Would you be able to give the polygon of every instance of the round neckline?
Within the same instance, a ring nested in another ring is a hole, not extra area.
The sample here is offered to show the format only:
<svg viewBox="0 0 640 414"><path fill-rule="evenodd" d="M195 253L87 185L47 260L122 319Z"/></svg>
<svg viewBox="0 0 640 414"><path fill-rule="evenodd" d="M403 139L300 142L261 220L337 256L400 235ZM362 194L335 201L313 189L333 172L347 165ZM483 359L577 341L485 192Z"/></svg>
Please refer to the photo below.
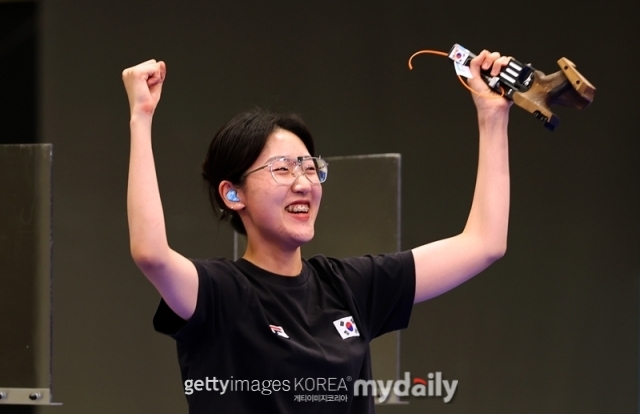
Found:
<svg viewBox="0 0 640 414"><path fill-rule="evenodd" d="M265 281L272 284L289 287L298 287L303 285L309 280L309 273L307 270L307 265L303 259L302 262L302 268L301 273L296 276L285 276L270 272L257 266L244 258L240 258L234 262L239 269L246 275L250 277L257 275L261 281Z"/></svg>

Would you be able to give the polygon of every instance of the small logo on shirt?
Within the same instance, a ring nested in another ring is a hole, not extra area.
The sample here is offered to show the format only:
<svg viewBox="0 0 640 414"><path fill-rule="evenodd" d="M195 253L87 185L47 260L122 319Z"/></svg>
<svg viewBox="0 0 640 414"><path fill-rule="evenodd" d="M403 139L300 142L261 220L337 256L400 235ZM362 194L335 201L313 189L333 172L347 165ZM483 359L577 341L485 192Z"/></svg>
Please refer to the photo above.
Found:
<svg viewBox="0 0 640 414"><path fill-rule="evenodd" d="M352 316L348 316L334 321L333 323L336 328L342 339L347 339L347 338L360 336L358 329L354 321Z"/></svg>
<svg viewBox="0 0 640 414"><path fill-rule="evenodd" d="M289 337L281 326L269 325L270 328L273 333L277 335L285 338L289 338Z"/></svg>

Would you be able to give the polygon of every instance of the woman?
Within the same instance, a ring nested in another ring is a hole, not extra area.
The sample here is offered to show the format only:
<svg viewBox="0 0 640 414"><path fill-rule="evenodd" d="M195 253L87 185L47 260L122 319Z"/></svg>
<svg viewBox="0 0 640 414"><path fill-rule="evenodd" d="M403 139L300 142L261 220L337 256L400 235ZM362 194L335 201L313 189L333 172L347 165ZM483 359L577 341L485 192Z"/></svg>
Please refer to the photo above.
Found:
<svg viewBox="0 0 640 414"><path fill-rule="evenodd" d="M131 148L128 193L128 210L131 250L134 261L163 297L153 322L157 330L176 338L181 370L190 413L219 412L264 413L324 412L329 413L373 413L373 397L354 396L354 380L371 378L369 341L383 333L407 327L412 305L444 293L478 273L505 254L509 203L509 182L507 126L510 103L492 93L480 77L481 68L496 75L509 59L485 50L469 63L473 78L469 80L478 114L480 138L477 183L468 222L461 234L400 253L338 260L320 256L302 260L300 246L311 240L327 171L324 161L315 157L311 135L299 117L257 111L238 115L215 135L203 166L203 175L210 187L212 206L238 231L247 235L247 250L237 262L221 259L204 261L187 259L168 245L151 146L151 120L159 100L166 71L164 63L150 60L122 72L131 110Z"/></svg>

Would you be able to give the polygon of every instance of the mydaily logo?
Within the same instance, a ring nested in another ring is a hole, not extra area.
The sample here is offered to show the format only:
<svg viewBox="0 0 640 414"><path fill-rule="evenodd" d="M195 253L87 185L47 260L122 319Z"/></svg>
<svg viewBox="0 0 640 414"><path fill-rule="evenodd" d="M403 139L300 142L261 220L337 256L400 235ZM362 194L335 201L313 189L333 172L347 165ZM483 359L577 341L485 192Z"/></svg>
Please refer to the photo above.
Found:
<svg viewBox="0 0 640 414"><path fill-rule="evenodd" d="M386 401L392 393L399 397L405 397L409 396L420 397L443 397L443 389L446 394L443 399L444 403L449 403L453 397L457 388L458 380L443 380L441 372L431 373L427 374L427 380L417 377L412 380L409 372L405 372L403 380L367 380L359 379L354 382L354 396L378 396L380 402Z"/></svg>

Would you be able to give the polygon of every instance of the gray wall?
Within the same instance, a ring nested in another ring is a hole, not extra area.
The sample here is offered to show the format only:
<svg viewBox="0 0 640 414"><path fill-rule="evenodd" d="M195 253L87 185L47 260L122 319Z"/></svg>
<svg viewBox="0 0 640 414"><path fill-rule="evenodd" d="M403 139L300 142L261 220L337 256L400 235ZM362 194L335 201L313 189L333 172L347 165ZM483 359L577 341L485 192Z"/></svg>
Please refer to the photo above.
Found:
<svg viewBox="0 0 640 414"><path fill-rule="evenodd" d="M212 222L197 171L211 135L228 117L253 105L300 112L314 130L322 156L394 152L403 153L403 246L408 248L457 233L463 227L473 191L477 145L474 109L468 94L460 87L447 60L433 55L416 58L414 71L407 70L406 59L420 48L447 50L458 42L477 52L484 48L499 50L546 72L557 71L556 59L568 56L598 89L595 103L583 112L559 108L562 126L551 134L526 112L514 107L510 127L513 185L509 248L506 258L462 287L415 308L410 327L403 336L402 369L420 377L441 370L446 378L459 380L457 396L449 405L436 398L413 399L408 407L381 407L380 413L497 413L636 412L638 388L639 199L638 162L640 151L637 108L637 13L631 13L632 0L548 5L497 0L493 2L237 1L179 2L142 0L42 1L41 80L41 141L54 143L55 241L54 396L65 406L41 410L47 413L97 413L185 412L173 342L153 332L150 322L158 296L129 258L125 203L128 149L128 106L120 78L121 69L152 57L167 61L168 75L154 128L156 158L170 237L176 249L189 256L231 255L231 233Z"/></svg>

